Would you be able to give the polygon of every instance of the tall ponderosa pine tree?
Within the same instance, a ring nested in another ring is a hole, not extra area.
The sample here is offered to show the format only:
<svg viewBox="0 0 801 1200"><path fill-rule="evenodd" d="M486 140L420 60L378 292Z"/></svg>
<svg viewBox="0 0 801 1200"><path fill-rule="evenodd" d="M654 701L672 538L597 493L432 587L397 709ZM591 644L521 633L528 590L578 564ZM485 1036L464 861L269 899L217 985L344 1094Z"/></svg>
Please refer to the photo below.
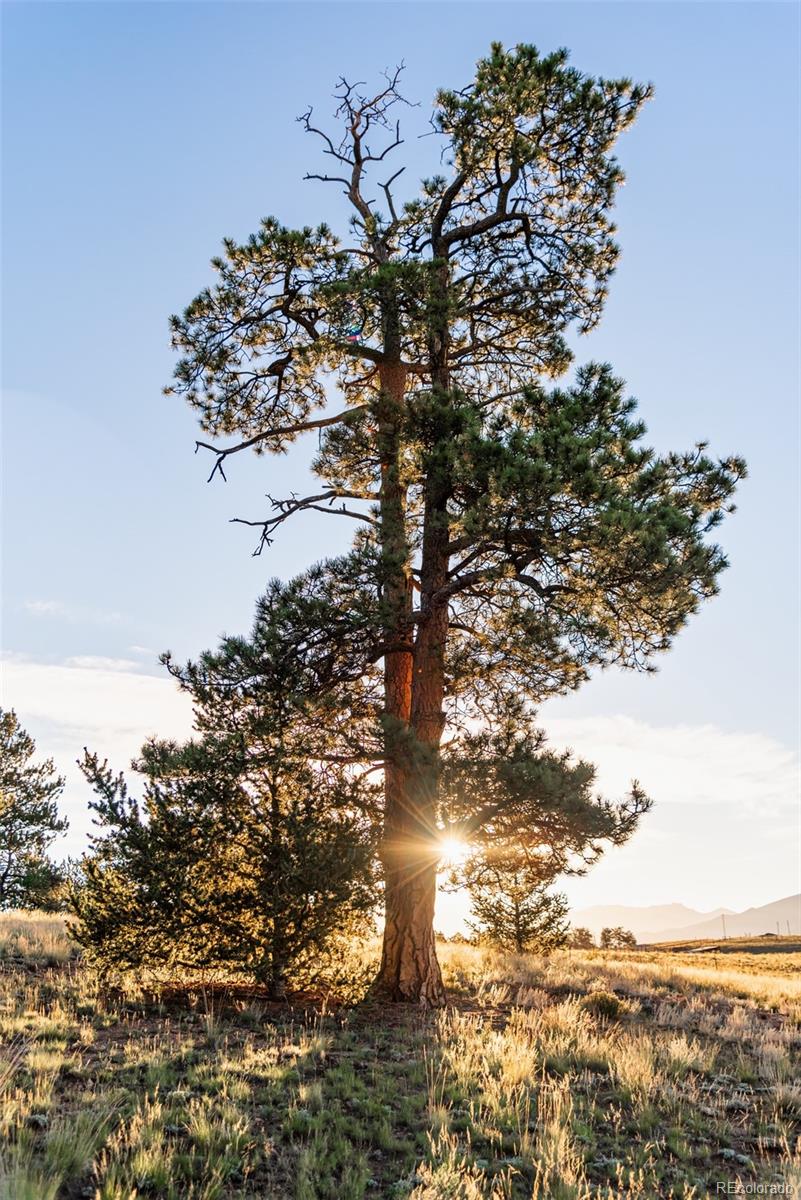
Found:
<svg viewBox="0 0 801 1200"><path fill-rule="evenodd" d="M361 720L356 702L344 730L332 718L325 649L318 655L304 631L303 611L318 604L315 573L286 587L275 583L260 603L251 638L225 638L219 650L181 668L164 659L194 702L197 738L184 746L154 741L145 745L136 767L148 780L142 803L130 798L122 776L114 777L107 765L88 753L81 766L98 794L92 807L103 830L84 862L85 884L75 893L76 935L100 967L125 970L143 967L223 968L253 977L278 999L289 985L302 983L336 937L367 929L375 903L375 784L353 775L339 761Z"/></svg>
<svg viewBox="0 0 801 1200"><path fill-rule="evenodd" d="M67 830L68 821L59 818L56 801L64 787L64 779L56 774L52 758L34 763L35 742L20 725L14 710L0 710L0 908L33 906L55 876L55 869L47 858L47 850L56 835Z"/></svg>
<svg viewBox="0 0 801 1200"><path fill-rule="evenodd" d="M350 235L343 245L327 226L290 230L271 217L243 246L227 239L215 286L201 293L172 324L174 346L182 353L172 390L186 395L208 435L236 435L228 445L200 441L217 454L213 476L241 449L278 454L305 432L317 431L321 443L313 464L322 486L313 495L274 499L272 516L258 520L264 545L290 516L314 509L362 523L353 555L373 581L369 622L360 592L351 606L365 639L363 661L383 663L385 936L379 989L391 997L438 1004L444 995L432 936L439 823L438 782L442 732L454 716L491 716L520 695L533 704L578 685L592 667L613 664L647 670L703 599L714 594L725 557L704 537L720 520L743 468L740 460L710 461L700 448L660 457L646 447L622 383L607 366L584 366L572 385L548 391L541 381L569 367L568 327L588 331L597 323L618 253L610 213L622 174L611 150L651 93L629 80L590 79L567 65L566 51L540 56L533 46L494 47L467 88L438 93L433 119L447 171L425 181L418 195L401 206L392 190L401 171L382 165L400 145L397 74L372 98L344 81L338 90L341 139L318 128L310 111L303 119L332 162L331 172L311 177L340 183L353 209ZM336 381L346 403L337 413L326 408L327 388Z"/></svg>

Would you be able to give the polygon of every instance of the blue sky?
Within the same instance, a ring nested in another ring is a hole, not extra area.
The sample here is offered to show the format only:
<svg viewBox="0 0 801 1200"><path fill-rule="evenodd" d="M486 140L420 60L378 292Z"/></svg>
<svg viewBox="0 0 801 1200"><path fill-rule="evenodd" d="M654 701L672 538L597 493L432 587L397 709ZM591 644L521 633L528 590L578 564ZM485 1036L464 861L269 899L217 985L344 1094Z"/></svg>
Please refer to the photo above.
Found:
<svg viewBox="0 0 801 1200"><path fill-rule="evenodd" d="M324 118L338 74L371 80L403 58L406 96L422 105L406 114L407 186L434 165L434 140L423 138L434 88L463 85L491 41L532 41L545 51L565 44L582 71L653 81L657 96L618 148L628 178L616 211L623 254L602 327L577 343L578 358L609 360L637 397L655 446L680 449L707 437L714 452L745 454L751 474L720 537L732 561L721 591L679 639L655 678L608 674L542 711L545 727L597 760L611 788L636 775L659 801L638 839L573 887L577 903L674 900L745 907L798 889L796 796L792 762L798 727L798 7L793 4L599 4L6 3L3 12L3 446L4 454L3 649L7 657L4 696L65 771L85 741L126 754L159 722L182 721L154 659L163 648L185 657L249 625L255 598L270 575L287 576L331 550L348 532L309 516L261 558L251 558L252 534L227 519L265 514L264 494L301 490L307 450L302 444L284 459L235 462L226 484L205 485L209 463L193 455L194 418L178 399L161 396L173 368L166 320L210 280L209 261L224 234L245 238L269 212L288 223L343 222L344 202L335 190L301 179L320 164L318 148L293 119L311 103ZM66 802L77 846L85 828L85 793L71 772ZM718 877L698 877L710 856L729 865Z"/></svg>

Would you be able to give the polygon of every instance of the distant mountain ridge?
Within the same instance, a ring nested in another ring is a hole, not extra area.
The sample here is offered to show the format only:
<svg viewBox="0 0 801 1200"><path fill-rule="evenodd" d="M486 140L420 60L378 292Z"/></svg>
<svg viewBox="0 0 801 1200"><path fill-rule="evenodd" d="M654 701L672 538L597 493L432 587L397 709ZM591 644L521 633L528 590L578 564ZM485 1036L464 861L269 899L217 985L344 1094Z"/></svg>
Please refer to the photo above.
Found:
<svg viewBox="0 0 801 1200"><path fill-rule="evenodd" d="M767 933L801 935L801 893L740 912L724 908L701 912L680 904L637 907L624 905L596 906L571 912L571 925L588 927L597 937L604 926L621 926L632 931L639 942L648 943L702 939L721 939L724 935L724 916L726 937L758 936Z"/></svg>
<svg viewBox="0 0 801 1200"><path fill-rule="evenodd" d="M603 927L621 926L632 931L639 940L653 940L653 935L663 929L687 925L719 918L721 913L730 914L734 910L719 908L706 912L696 910L679 903L645 906L615 905L593 906L570 913L571 925L589 928L597 937Z"/></svg>
<svg viewBox="0 0 801 1200"><path fill-rule="evenodd" d="M724 923L720 918L664 929L650 935L647 940L654 942L666 942L683 940L710 939L756 936L765 934L780 935L801 935L801 893L762 906L750 908L740 913L726 914Z"/></svg>

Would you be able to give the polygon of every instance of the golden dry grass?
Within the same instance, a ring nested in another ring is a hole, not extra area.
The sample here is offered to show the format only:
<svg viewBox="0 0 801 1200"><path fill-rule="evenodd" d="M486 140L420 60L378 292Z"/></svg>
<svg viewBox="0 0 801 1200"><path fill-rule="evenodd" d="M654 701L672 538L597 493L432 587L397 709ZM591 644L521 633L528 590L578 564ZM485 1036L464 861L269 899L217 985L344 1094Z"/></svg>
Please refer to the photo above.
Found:
<svg viewBox="0 0 801 1200"><path fill-rule="evenodd" d="M0 913L0 963L11 960L52 965L65 962L76 955L76 947L69 938L66 918L61 915L35 911L10 910Z"/></svg>
<svg viewBox="0 0 801 1200"><path fill-rule="evenodd" d="M60 919L12 915L0 920L0 946L14 945L0 976L0 1083L4 1090L0 1135L0 1200L256 1200L406 1200L602 1200L713 1196L718 1182L801 1187L798 988L788 973L773 973L767 956L720 970L667 954L561 952L545 958L495 954L465 946L440 946L451 1003L438 1015L360 1005L326 1011L271 1010L254 999L221 1007L198 990L194 1008L144 1005L134 992L104 998L90 972L70 961L71 949ZM362 947L353 973L359 977L372 950Z"/></svg>

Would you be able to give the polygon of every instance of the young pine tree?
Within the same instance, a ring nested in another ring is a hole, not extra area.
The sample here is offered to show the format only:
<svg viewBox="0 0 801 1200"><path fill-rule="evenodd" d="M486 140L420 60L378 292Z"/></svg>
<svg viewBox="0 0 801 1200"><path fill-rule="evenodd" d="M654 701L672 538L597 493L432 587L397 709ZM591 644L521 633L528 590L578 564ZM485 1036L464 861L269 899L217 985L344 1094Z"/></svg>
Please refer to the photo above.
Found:
<svg viewBox="0 0 801 1200"><path fill-rule="evenodd" d="M14 907L36 907L42 896L50 891L55 869L47 857L47 850L55 837L67 829L68 821L59 818L56 801L64 786L64 779L56 774L52 759L34 762L35 742L20 725L14 710L0 710L0 909Z"/></svg>
<svg viewBox="0 0 801 1200"><path fill-rule="evenodd" d="M373 788L338 762L336 734L327 729L331 710L317 708L312 688L324 664L316 663L303 634L293 640L298 627L283 625L293 610L291 591L275 583L262 602L251 639L225 639L219 650L181 668L164 659L194 700L198 738L182 746L154 741L145 745L136 768L147 780L142 801L130 798L124 780L88 753L81 766L97 794L93 807L102 829L84 863L85 885L75 893L76 935L98 965L107 970L224 968L264 983L276 999L309 978L334 939L365 930L375 905Z"/></svg>
<svg viewBox="0 0 801 1200"><path fill-rule="evenodd" d="M739 459L711 460L700 445L687 453L655 455L621 383L608 366L589 364L559 389L545 385L572 363L565 333L597 325L618 255L611 213L622 173L612 150L652 92L625 79L592 78L569 66L565 50L543 56L530 44L507 50L495 44L466 87L438 92L431 122L444 168L401 202L396 192L400 170L385 164L400 148L398 73L372 97L344 81L338 91L340 133L329 134L306 112L303 125L320 140L331 170L311 177L341 185L354 214L344 242L326 224L294 231L270 217L244 245L228 239L214 266L218 279L171 322L179 358L174 386L197 411L205 434L230 440L197 443L215 452L214 476L241 450L278 454L307 432L320 438L312 466L321 483L312 494L273 499L271 515L252 519L266 547L281 524L311 510L359 524L350 573L361 580L354 614L365 672L383 671L383 862L386 922L378 991L391 998L438 1004L444 997L432 930L440 840L440 747L446 727L467 716L489 721L516 696L531 706L580 685L592 669L612 664L647 671L703 601L713 595L726 558L707 536L722 518L744 466ZM333 382L344 399L336 412L325 406Z"/></svg>
<svg viewBox="0 0 801 1200"><path fill-rule="evenodd" d="M540 880L536 868L514 858L506 861L496 859L470 874L467 887L474 919L469 926L482 940L520 954L528 952L544 953L566 944L568 929L568 903L563 895L548 893L548 885Z"/></svg>

